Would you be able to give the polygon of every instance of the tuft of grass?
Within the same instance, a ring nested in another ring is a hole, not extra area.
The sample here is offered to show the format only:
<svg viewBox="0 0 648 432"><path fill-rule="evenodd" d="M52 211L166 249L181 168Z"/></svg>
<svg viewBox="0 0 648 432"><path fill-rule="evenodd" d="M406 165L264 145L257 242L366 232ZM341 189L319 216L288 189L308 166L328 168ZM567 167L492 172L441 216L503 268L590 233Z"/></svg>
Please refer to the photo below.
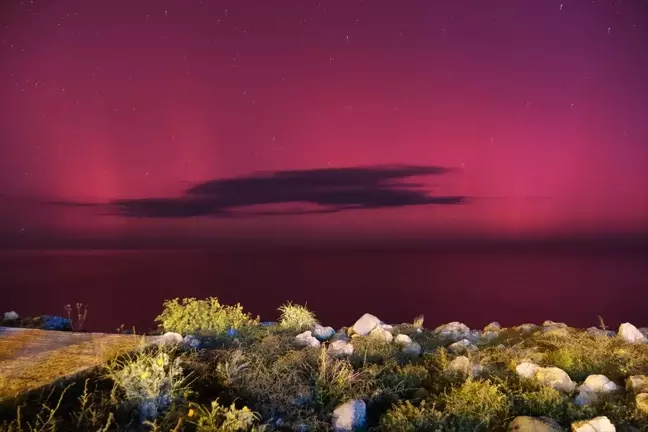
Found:
<svg viewBox="0 0 648 432"><path fill-rule="evenodd" d="M114 381L117 387L122 390L127 401L139 407L141 421L156 418L161 412L169 407L176 400L184 397L188 389L187 380L188 376L184 376L183 369L180 363L180 357L174 357L173 351L163 347L158 347L152 350L141 351L115 359L106 365L106 376Z"/></svg>
<svg viewBox="0 0 648 432"><path fill-rule="evenodd" d="M192 403L189 404L190 408L187 414L190 423L196 426L196 431L201 432L236 432L240 431L259 432L263 429L256 426L260 418L259 414L252 412L246 405L239 409L233 403L228 407L222 406L217 399L213 401L209 407L203 405Z"/></svg>
<svg viewBox="0 0 648 432"><path fill-rule="evenodd" d="M413 321L413 326L416 328L422 328L424 323L424 315L418 315Z"/></svg>
<svg viewBox="0 0 648 432"><path fill-rule="evenodd" d="M435 405L429 406L423 400L418 406L414 405L409 401L399 401L386 412L380 419L379 432L397 432L442 431L442 413L435 409Z"/></svg>
<svg viewBox="0 0 648 432"><path fill-rule="evenodd" d="M217 297L210 297L204 300L198 300L194 298L186 298L181 301L177 298L165 301L163 312L155 320L164 331L184 334L219 334L231 329L237 329L256 324L258 320L253 320L249 314L244 312L240 304L232 305L221 305Z"/></svg>
<svg viewBox="0 0 648 432"><path fill-rule="evenodd" d="M318 322L314 313L305 306L294 304L289 302L277 308L281 313L279 321L279 325L281 328L299 331L312 329Z"/></svg>
<svg viewBox="0 0 648 432"><path fill-rule="evenodd" d="M490 380L478 381L468 379L461 386L453 388L441 398L445 406L444 413L448 416L447 421L453 430L460 431L466 431L491 430L494 425L501 424L507 416L509 409L509 403L507 397L498 384L494 384Z"/></svg>

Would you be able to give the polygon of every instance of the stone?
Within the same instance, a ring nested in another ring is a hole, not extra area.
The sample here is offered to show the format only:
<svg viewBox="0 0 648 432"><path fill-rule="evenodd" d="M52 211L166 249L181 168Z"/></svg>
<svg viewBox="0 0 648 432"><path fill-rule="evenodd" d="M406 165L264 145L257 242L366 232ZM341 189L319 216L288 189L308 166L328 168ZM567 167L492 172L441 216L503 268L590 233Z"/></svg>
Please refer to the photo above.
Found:
<svg viewBox="0 0 648 432"><path fill-rule="evenodd" d="M328 353L333 357L338 358L342 357L349 356L353 353L354 349L353 345L344 340L337 340L330 343L328 347Z"/></svg>
<svg viewBox="0 0 648 432"><path fill-rule="evenodd" d="M5 312L4 315L3 322L19 320L19 316L18 313L14 311L9 311L11 312Z"/></svg>
<svg viewBox="0 0 648 432"><path fill-rule="evenodd" d="M495 339L499 336L499 331L484 331L482 334L482 339L489 342Z"/></svg>
<svg viewBox="0 0 648 432"><path fill-rule="evenodd" d="M349 337L346 331L346 329L341 329L332 336L329 340L331 342L339 341L343 341L347 342L349 341Z"/></svg>
<svg viewBox="0 0 648 432"><path fill-rule="evenodd" d="M465 375L470 376L472 375L473 365L471 361L468 357L464 356L458 356L449 363L448 368L449 371Z"/></svg>
<svg viewBox="0 0 648 432"><path fill-rule="evenodd" d="M544 417L517 416L509 425L508 430L512 432L560 432L563 430L559 423L551 418Z"/></svg>
<svg viewBox="0 0 648 432"><path fill-rule="evenodd" d="M534 377L537 371L541 367L536 364L529 362L524 362L517 365L516 369L516 373L521 377L529 379Z"/></svg>
<svg viewBox="0 0 648 432"><path fill-rule="evenodd" d="M604 330L600 328L596 327L589 327L586 332L590 334L591 335L597 337L613 337L617 334L613 331L609 330Z"/></svg>
<svg viewBox="0 0 648 432"><path fill-rule="evenodd" d="M633 325L629 323L624 323L620 325L618 332L618 336L624 340L629 343L645 343L648 341L646 337Z"/></svg>
<svg viewBox="0 0 648 432"><path fill-rule="evenodd" d="M640 333L641 332L648 340L648 327L643 327L638 329Z"/></svg>
<svg viewBox="0 0 648 432"><path fill-rule="evenodd" d="M369 337L379 339L387 343L391 343L393 339L393 335L387 330L381 327L376 327L369 333Z"/></svg>
<svg viewBox="0 0 648 432"><path fill-rule="evenodd" d="M487 326L484 327L483 332L499 332L502 328L502 327L497 321L489 323Z"/></svg>
<svg viewBox="0 0 648 432"><path fill-rule="evenodd" d="M535 331L539 329L539 326L536 325L531 323L526 323L514 328L518 331L524 333L530 333Z"/></svg>
<svg viewBox="0 0 648 432"><path fill-rule="evenodd" d="M438 336L456 341L467 338L472 336L469 328L465 324L458 322L451 322L437 327L434 331Z"/></svg>
<svg viewBox="0 0 648 432"><path fill-rule="evenodd" d="M638 410L644 413L648 414L648 393L640 393L636 395L635 399L636 405Z"/></svg>
<svg viewBox="0 0 648 432"><path fill-rule="evenodd" d="M469 352L479 349L474 345L467 339L463 339L459 341L452 344L447 348L449 352L457 354Z"/></svg>
<svg viewBox="0 0 648 432"><path fill-rule="evenodd" d="M373 329L379 326L381 322L378 318L371 314L365 313L361 318L356 321L352 328L353 332L358 335L365 336L369 334Z"/></svg>
<svg viewBox="0 0 648 432"><path fill-rule="evenodd" d="M404 334L400 334L395 337L394 342L399 345L408 345L412 343L412 339L408 336Z"/></svg>
<svg viewBox="0 0 648 432"><path fill-rule="evenodd" d="M323 342L328 340L335 334L335 330L331 327L324 327L318 324L317 324L312 332L313 336L317 338L320 342Z"/></svg>
<svg viewBox="0 0 648 432"><path fill-rule="evenodd" d="M297 346L302 347L319 348L321 344L319 340L313 336L311 331L305 331L295 337L295 342Z"/></svg>
<svg viewBox="0 0 648 432"><path fill-rule="evenodd" d="M609 420L606 416L601 416L592 419L578 422L572 423L571 428L572 432L616 432L616 428L614 426Z"/></svg>
<svg viewBox="0 0 648 432"><path fill-rule="evenodd" d="M201 343L200 339L192 335L186 335L183 339L183 343L191 348L196 349L200 347Z"/></svg>
<svg viewBox="0 0 648 432"><path fill-rule="evenodd" d="M575 403L581 406L595 404L598 400L599 394L602 394L616 392L622 388L610 380L604 375L597 374L599 375L589 375L586 379L577 389L579 392L575 399Z"/></svg>
<svg viewBox="0 0 648 432"><path fill-rule="evenodd" d="M552 387L557 390L569 393L573 392L576 386L567 373L561 369L556 367L548 367L546 368L539 368L535 374L535 378L542 384Z"/></svg>
<svg viewBox="0 0 648 432"><path fill-rule="evenodd" d="M634 393L648 393L648 378L644 375L635 375L627 378L626 383L626 389Z"/></svg>
<svg viewBox="0 0 648 432"><path fill-rule="evenodd" d="M567 324L559 322L555 322L550 320L545 320L542 325L543 327L558 328L568 328Z"/></svg>
<svg viewBox="0 0 648 432"><path fill-rule="evenodd" d="M383 329L391 332L393 330L394 326L392 325L381 323L380 326Z"/></svg>
<svg viewBox="0 0 648 432"><path fill-rule="evenodd" d="M401 350L402 353L408 356L412 357L416 357L420 356L422 352L422 348L420 344L416 342L412 342L411 344L404 346Z"/></svg>
<svg viewBox="0 0 648 432"><path fill-rule="evenodd" d="M175 344L179 344L183 342L183 337L179 333L173 332L165 332L161 337L159 341L159 343L164 345L167 344L171 345Z"/></svg>
<svg viewBox="0 0 648 432"><path fill-rule="evenodd" d="M366 421L366 403L362 400L350 400L338 406L337 406L333 412L332 419L332 427L335 432L350 432L357 431L365 427Z"/></svg>

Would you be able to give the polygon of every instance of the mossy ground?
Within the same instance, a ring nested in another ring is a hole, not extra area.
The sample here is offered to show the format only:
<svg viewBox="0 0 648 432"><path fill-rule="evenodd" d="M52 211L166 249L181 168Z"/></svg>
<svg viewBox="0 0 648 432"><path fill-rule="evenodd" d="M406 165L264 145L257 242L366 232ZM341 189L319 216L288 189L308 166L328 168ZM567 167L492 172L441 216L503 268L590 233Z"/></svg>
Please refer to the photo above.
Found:
<svg viewBox="0 0 648 432"><path fill-rule="evenodd" d="M396 344L365 337L351 338L355 353L346 359L334 359L326 354L325 348L299 348L294 345L298 327L261 327L254 321L235 336L205 335L202 349L176 348L164 352L181 367L185 380L174 390L160 384L160 391L175 395L155 419L141 420L141 406L103 370L96 370L89 375L20 396L3 404L4 430L171 430L228 431L245 430L296 430L305 425L308 431L330 430L332 410L340 403L354 397L367 402L367 430L384 432L505 430L513 417L522 415L549 416L566 428L574 421L605 415L621 430L648 430L648 417L636 409L633 395L625 390L603 398L594 406L580 407L573 403L574 397L519 377L514 368L523 360L531 360L543 366L557 366L566 371L574 381L581 382L589 374L602 373L622 386L629 375L648 375L648 344L628 344L617 338L595 336L581 330L569 329L567 338L539 332L524 333L510 329L501 331L499 336L466 355L483 368L481 373L471 378L448 370L448 365L456 357L444 348L449 344L430 330L420 329L420 325L399 325L392 330L394 334L406 334L423 347L423 355L413 358L402 355ZM161 354L157 347L141 353L154 359ZM141 372L141 379L149 379L149 372ZM108 362L115 368L123 362Z"/></svg>

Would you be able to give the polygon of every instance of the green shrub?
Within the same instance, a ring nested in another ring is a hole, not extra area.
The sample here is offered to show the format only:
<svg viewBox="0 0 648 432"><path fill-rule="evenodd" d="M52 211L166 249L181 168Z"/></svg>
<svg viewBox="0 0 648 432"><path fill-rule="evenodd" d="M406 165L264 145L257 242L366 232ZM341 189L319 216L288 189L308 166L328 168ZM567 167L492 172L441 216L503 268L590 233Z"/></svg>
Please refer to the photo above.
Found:
<svg viewBox="0 0 648 432"><path fill-rule="evenodd" d="M509 405L507 398L498 385L494 384L488 380L482 381L474 381L469 379L459 387L454 388L447 394L442 397L445 406L444 413L449 416L448 422L454 430L461 431L491 430L494 425L503 421L508 413Z"/></svg>
<svg viewBox="0 0 648 432"><path fill-rule="evenodd" d="M526 391L522 392L515 399L516 415L541 416L546 416L558 420L562 419L565 414L565 403L569 403L568 398L555 389L549 386L539 386L536 391Z"/></svg>
<svg viewBox="0 0 648 432"><path fill-rule="evenodd" d="M139 407L141 421L151 418L156 418L160 412L167 408L176 400L183 397L188 389L187 382L188 377L184 376L179 357L172 359L168 352L163 348L158 348L152 351L142 351L113 360L106 365L107 375L124 393L125 399Z"/></svg>
<svg viewBox="0 0 648 432"><path fill-rule="evenodd" d="M169 332L176 332L181 334L220 333L224 332L231 328L238 329L250 325L256 324L256 320L252 319L248 313L244 313L241 305L237 304L233 306L221 305L216 297L211 297L204 300L197 300L193 298L184 298L181 303L178 298L164 302L164 311L154 320L160 323L160 327Z"/></svg>
<svg viewBox="0 0 648 432"><path fill-rule="evenodd" d="M279 307L281 314L279 321L279 325L281 328L300 331L305 330L313 329L314 326L318 324L315 314L304 306L293 304L289 302Z"/></svg>
<svg viewBox="0 0 648 432"><path fill-rule="evenodd" d="M195 425L198 432L218 432L261 431L262 429L255 426L259 419L258 414L252 412L245 406L238 410L234 404L229 407L225 407L219 404L219 400L214 400L209 407L202 405L191 403L188 414L189 422Z"/></svg>
<svg viewBox="0 0 648 432"><path fill-rule="evenodd" d="M433 407L427 406L425 400L418 406L413 405L410 401L401 401L388 410L380 419L379 431L384 432L425 432L442 431L442 414Z"/></svg>

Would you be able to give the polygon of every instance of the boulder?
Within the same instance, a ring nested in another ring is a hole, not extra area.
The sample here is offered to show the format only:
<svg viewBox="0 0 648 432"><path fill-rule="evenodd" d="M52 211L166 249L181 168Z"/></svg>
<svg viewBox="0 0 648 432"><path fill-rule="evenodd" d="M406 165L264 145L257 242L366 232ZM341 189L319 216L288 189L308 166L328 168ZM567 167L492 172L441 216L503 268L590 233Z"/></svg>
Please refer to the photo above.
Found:
<svg viewBox="0 0 648 432"><path fill-rule="evenodd" d="M319 340L313 336L311 331L305 331L295 337L295 341L296 345L300 347L304 347L319 348L321 344Z"/></svg>
<svg viewBox="0 0 648 432"><path fill-rule="evenodd" d="M332 427L335 432L351 432L360 430L364 428L366 423L366 403L362 400L350 400L338 406L337 406L333 412L332 419Z"/></svg>
<svg viewBox="0 0 648 432"><path fill-rule="evenodd" d="M166 332L161 336L159 340L159 344L165 344L172 345L179 344L183 342L183 337L179 333L173 332Z"/></svg>
<svg viewBox="0 0 648 432"><path fill-rule="evenodd" d="M393 338L392 334L387 330L379 326L377 327L376 327L369 333L369 337L375 338L383 341L387 343L388 343L392 342Z"/></svg>
<svg viewBox="0 0 648 432"><path fill-rule="evenodd" d="M581 406L595 404L598 400L598 394L614 392L620 389L620 387L603 375L589 375L582 385L577 388L579 392L575 399L575 404Z"/></svg>
<svg viewBox="0 0 648 432"><path fill-rule="evenodd" d="M3 322L15 321L19 319L19 316L17 312L13 311L8 311L10 312L5 312L4 315Z"/></svg>
<svg viewBox="0 0 648 432"><path fill-rule="evenodd" d="M338 358L342 357L349 356L353 353L354 349L353 345L343 340L337 340L330 343L328 347L328 353L333 357Z"/></svg>
<svg viewBox="0 0 648 432"><path fill-rule="evenodd" d="M547 320L543 322L542 326L546 328L548 327L551 328L568 328L567 324L559 322L555 322L550 320Z"/></svg>
<svg viewBox="0 0 648 432"><path fill-rule="evenodd" d="M578 422L572 423L571 428L572 432L616 432L614 425L610 422L608 418L604 416L600 416L592 419Z"/></svg>
<svg viewBox="0 0 648 432"><path fill-rule="evenodd" d="M312 332L313 336L317 338L320 342L323 342L328 340L335 334L335 330L331 327L324 327L318 324L317 324Z"/></svg>
<svg viewBox="0 0 648 432"><path fill-rule="evenodd" d="M198 349L200 347L201 343L200 339L192 335L186 335L183 339L183 343L189 347L194 349Z"/></svg>
<svg viewBox="0 0 648 432"><path fill-rule="evenodd" d="M635 398L637 409L642 412L648 414L648 393L638 393Z"/></svg>
<svg viewBox="0 0 648 432"><path fill-rule="evenodd" d="M618 336L624 340L629 343L646 343L647 339L635 326L629 323L624 323L620 325L618 332Z"/></svg>
<svg viewBox="0 0 648 432"><path fill-rule="evenodd" d="M378 318L371 314L365 313L361 318L356 321L352 328L354 333L363 336L368 335L373 329L379 326L381 322Z"/></svg>
<svg viewBox="0 0 648 432"><path fill-rule="evenodd" d="M502 328L502 327L497 321L489 323L487 326L484 327L483 332L499 332Z"/></svg>
<svg viewBox="0 0 648 432"><path fill-rule="evenodd" d="M514 432L559 432L563 430L559 423L552 419L547 417L517 416L509 425L509 431Z"/></svg>
<svg viewBox="0 0 648 432"><path fill-rule="evenodd" d="M626 389L634 393L648 393L648 378L644 375L635 375L627 378L626 383Z"/></svg>
<svg viewBox="0 0 648 432"><path fill-rule="evenodd" d="M404 346L408 345L412 343L412 339L408 336L404 334L400 334L395 337L394 342L399 345Z"/></svg>
<svg viewBox="0 0 648 432"><path fill-rule="evenodd" d="M526 323L519 326L515 327L516 330L522 333L530 333L535 331L539 329L540 328L536 324Z"/></svg>
<svg viewBox="0 0 648 432"><path fill-rule="evenodd" d="M475 365L468 357L464 356L458 356L449 363L448 367L448 371L471 377L475 377L481 373L484 368L480 365Z"/></svg>
<svg viewBox="0 0 648 432"><path fill-rule="evenodd" d="M434 331L438 336L456 341L470 337L472 337L470 330L465 324L458 322L451 322L437 327Z"/></svg>
<svg viewBox="0 0 648 432"><path fill-rule="evenodd" d="M546 368L539 368L536 370L535 377L540 383L554 388L554 389L568 393L573 392L576 386L567 373L561 369L556 367L548 367Z"/></svg>
<svg viewBox="0 0 648 432"><path fill-rule="evenodd" d="M329 340L330 342L339 341L344 341L348 342L349 341L349 337L347 333L346 328L342 328L344 329L341 329L332 336Z"/></svg>
<svg viewBox="0 0 648 432"><path fill-rule="evenodd" d="M422 348L420 344L416 342L412 342L411 344L404 346L401 350L402 353L410 357L418 357L422 352Z"/></svg>
<svg viewBox="0 0 648 432"><path fill-rule="evenodd" d="M459 341L452 344L448 347L448 351L452 353L457 354L465 353L477 350L478 348L474 345L467 339L463 339Z"/></svg>
<svg viewBox="0 0 648 432"><path fill-rule="evenodd" d="M484 331L482 334L482 339L488 342L489 342L495 339L500 335L499 331Z"/></svg>
<svg viewBox="0 0 648 432"><path fill-rule="evenodd" d="M516 369L516 373L520 376L524 378L530 379L535 377L535 374L540 367L536 364L529 362L524 362L517 365Z"/></svg>

